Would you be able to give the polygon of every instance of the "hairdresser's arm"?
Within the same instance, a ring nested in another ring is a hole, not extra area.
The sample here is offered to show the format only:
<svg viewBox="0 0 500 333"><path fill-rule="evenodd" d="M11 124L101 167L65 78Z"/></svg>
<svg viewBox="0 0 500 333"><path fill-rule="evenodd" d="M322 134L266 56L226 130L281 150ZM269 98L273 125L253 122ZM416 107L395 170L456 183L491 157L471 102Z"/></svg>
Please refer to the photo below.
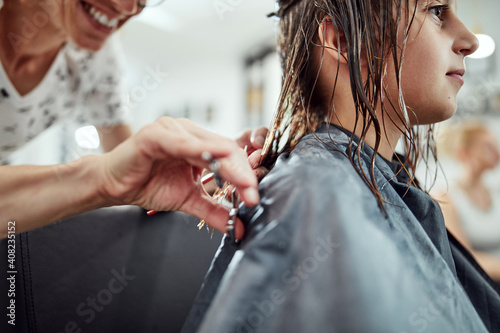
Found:
<svg viewBox="0 0 500 333"><path fill-rule="evenodd" d="M96 169L97 160L96 156L89 156L70 163L52 166L0 166L0 238L6 237L7 225L9 221L16 221L16 233L24 232L85 211L104 206L103 200L100 196L95 185L98 178L96 174Z"/></svg>
<svg viewBox="0 0 500 333"><path fill-rule="evenodd" d="M251 206L258 203L257 181L247 161L246 154L235 142L207 131L186 120L176 120L169 118L163 118L144 128L110 152L100 156L88 156L67 164L52 166L0 166L0 237L6 237L8 221L16 221L16 233L24 232L76 214L97 208L115 205L131 204L154 210L179 210L206 220L208 224L223 232L228 216L228 210L211 199L204 190L200 182L201 171L209 165L200 156L206 151L211 153L213 157L219 159L222 178L236 185L242 200ZM241 238L244 233L242 223L238 222L236 229L237 238Z"/></svg>
<svg viewBox="0 0 500 333"><path fill-rule="evenodd" d="M439 201L442 209L447 229L469 250L480 265L488 274L493 279L500 282L500 260L490 255L483 252L474 250L471 245L460 223L459 217L451 199L448 195L442 193L439 197Z"/></svg>
<svg viewBox="0 0 500 333"><path fill-rule="evenodd" d="M97 129L99 136L102 148L104 152L108 152L112 150L122 142L129 138L133 134L129 126L124 124L119 124L121 125L102 127L98 127Z"/></svg>

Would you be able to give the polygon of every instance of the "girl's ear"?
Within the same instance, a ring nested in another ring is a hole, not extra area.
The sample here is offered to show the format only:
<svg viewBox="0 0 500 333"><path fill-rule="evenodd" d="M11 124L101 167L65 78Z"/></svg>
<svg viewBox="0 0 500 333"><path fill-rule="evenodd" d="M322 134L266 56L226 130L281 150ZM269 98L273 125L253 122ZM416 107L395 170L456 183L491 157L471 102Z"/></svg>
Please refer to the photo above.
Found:
<svg viewBox="0 0 500 333"><path fill-rule="evenodd" d="M330 18L325 18L319 27L318 34L320 41L320 46L324 48L325 53L332 57L335 61L344 64L348 64L347 49L346 42L344 34L338 27L336 28L334 24ZM367 62L365 57L362 52L360 62L361 60L361 66L365 66Z"/></svg>
<svg viewBox="0 0 500 333"><path fill-rule="evenodd" d="M330 18L326 18L319 26L318 34L320 41L320 46L324 48L325 55L332 57L335 61L340 63L347 64L347 49L345 39L343 32L337 29L336 28Z"/></svg>

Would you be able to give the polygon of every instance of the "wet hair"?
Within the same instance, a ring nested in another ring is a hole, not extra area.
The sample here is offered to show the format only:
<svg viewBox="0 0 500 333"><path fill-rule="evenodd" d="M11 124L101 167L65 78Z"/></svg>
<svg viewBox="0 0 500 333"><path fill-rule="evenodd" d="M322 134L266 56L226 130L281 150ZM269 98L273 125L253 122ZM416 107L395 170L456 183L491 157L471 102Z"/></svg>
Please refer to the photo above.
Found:
<svg viewBox="0 0 500 333"><path fill-rule="evenodd" d="M356 149L354 133L350 138L346 154L358 173L376 197L380 207L384 210L384 200L380 193L375 180L374 171L375 158L382 139L381 129L387 121L397 124L405 139L405 150L402 165L413 183L416 163L422 156L425 160L432 158L437 159L432 125L425 129L409 126L409 108L405 104L401 88L401 68L408 35L417 7L410 5L410 0L278 0L278 12L271 14L279 18L278 49L283 70L282 85L279 102L264 148L261 165L271 169L280 154L292 150L302 137L315 131L318 126L335 112L333 101L336 82L333 91L327 93L331 101L327 106L319 96L325 92L317 85L326 46L320 44L318 30L325 20L331 21L335 30L343 33L345 40L345 49L343 53L349 67L351 91L356 110L356 128L360 128L359 147L363 146L369 128L374 127L376 134L375 151L368 169L358 166L361 158L361 149ZM387 92L384 86L384 74L387 66L391 61L396 71L396 79L399 89L398 105L394 105L386 98ZM361 64L363 57L367 62L367 80L362 79ZM321 62L315 61L314 53L320 50ZM377 105L381 105L382 113L376 111ZM403 40L403 45L398 45L398 40ZM399 28L405 23L404 30Z"/></svg>

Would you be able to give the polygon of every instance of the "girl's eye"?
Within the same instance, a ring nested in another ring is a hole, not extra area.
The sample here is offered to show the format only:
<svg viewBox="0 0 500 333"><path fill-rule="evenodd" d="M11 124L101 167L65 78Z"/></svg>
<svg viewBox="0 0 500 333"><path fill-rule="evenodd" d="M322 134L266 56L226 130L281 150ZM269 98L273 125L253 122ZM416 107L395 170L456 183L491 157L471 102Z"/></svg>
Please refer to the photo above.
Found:
<svg viewBox="0 0 500 333"><path fill-rule="evenodd" d="M441 6L437 6L429 8L428 11L430 12L442 21L443 20L442 16L446 8L445 7L447 6L443 5L439 5Z"/></svg>

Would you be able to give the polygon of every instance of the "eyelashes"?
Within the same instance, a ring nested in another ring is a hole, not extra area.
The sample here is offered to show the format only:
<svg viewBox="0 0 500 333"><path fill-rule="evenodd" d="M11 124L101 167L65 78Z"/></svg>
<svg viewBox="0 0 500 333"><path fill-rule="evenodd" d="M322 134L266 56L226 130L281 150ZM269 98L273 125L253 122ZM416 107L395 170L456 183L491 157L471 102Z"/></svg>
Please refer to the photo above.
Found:
<svg viewBox="0 0 500 333"><path fill-rule="evenodd" d="M429 6L427 9L428 13L429 12L438 18L442 23L443 19L444 21L443 16L449 8L449 6L444 4L440 4L440 5L433 6Z"/></svg>

